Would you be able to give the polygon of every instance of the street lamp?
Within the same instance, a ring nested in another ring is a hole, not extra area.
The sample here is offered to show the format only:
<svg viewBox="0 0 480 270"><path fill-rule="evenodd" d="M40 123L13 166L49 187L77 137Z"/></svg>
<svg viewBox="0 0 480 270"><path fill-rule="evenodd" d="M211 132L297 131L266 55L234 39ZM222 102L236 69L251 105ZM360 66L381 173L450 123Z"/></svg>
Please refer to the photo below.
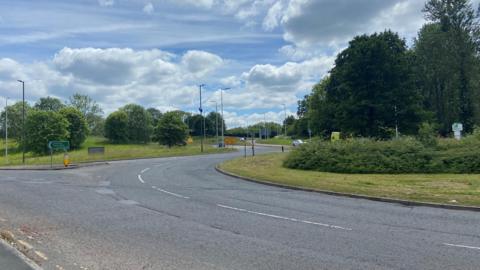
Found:
<svg viewBox="0 0 480 270"><path fill-rule="evenodd" d="M211 100L213 101L211 101L209 102L215 103L216 107L215 105L216 119L216 138L217 146L219 146L219 140L218 142L219 138L218 125L218 103L219 102Z"/></svg>
<svg viewBox="0 0 480 270"><path fill-rule="evenodd" d="M21 83L22 83L22 163L25 164L25 82L21 80L16 80Z"/></svg>
<svg viewBox="0 0 480 270"><path fill-rule="evenodd" d="M8 162L8 97L6 97L5 100L5 160L7 164Z"/></svg>
<svg viewBox="0 0 480 270"><path fill-rule="evenodd" d="M201 134L201 152L205 151L204 150L203 141L205 134L205 120L203 116L202 99L202 88L203 86L204 88L205 84L201 84L199 85L200 101L200 105L199 110L202 117L203 122L202 126L203 132L203 137Z"/></svg>
<svg viewBox="0 0 480 270"><path fill-rule="evenodd" d="M222 88L220 89L221 97L221 111L222 121L221 125L222 143L222 147L225 147L224 128L224 121L223 104L223 91L232 89L230 88L226 87L228 88Z"/></svg>
<svg viewBox="0 0 480 270"><path fill-rule="evenodd" d="M285 115L284 120L285 118L284 122L285 136L286 138L287 136L287 120L286 105L284 104L282 104L284 108L284 117Z"/></svg>

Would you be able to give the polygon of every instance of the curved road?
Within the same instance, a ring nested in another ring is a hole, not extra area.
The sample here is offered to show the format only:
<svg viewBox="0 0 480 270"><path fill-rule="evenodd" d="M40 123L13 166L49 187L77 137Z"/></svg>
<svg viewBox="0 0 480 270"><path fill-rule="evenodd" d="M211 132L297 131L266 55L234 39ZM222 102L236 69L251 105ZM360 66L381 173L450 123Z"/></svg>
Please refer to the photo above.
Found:
<svg viewBox="0 0 480 270"><path fill-rule="evenodd" d="M222 175L214 171L215 164L242 154L236 153L217 155L115 162L108 166L85 168L77 170L50 172L0 171L0 226L14 229L50 258L43 266L47 269L478 269L480 264L480 213L405 206L289 190L247 182Z"/></svg>

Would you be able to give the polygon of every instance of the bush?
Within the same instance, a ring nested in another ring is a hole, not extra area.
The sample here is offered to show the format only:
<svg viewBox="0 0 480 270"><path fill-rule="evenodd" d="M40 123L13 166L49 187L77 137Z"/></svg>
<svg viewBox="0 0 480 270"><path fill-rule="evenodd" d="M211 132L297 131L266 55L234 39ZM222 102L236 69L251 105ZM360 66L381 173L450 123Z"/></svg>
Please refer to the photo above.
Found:
<svg viewBox="0 0 480 270"><path fill-rule="evenodd" d="M175 112L168 112L163 115L155 129L155 136L154 140L158 142L163 145L167 145L169 147L181 144L184 145L188 135L188 127Z"/></svg>
<svg viewBox="0 0 480 270"><path fill-rule="evenodd" d="M80 111L75 108L71 107L65 107L58 112L69 122L68 129L69 134L68 138L70 145L72 149L78 149L81 145L86 139L88 131L87 123Z"/></svg>
<svg viewBox="0 0 480 270"><path fill-rule="evenodd" d="M326 142L316 142L304 145L290 153L284 164L288 168L340 173L391 173L395 174L404 173L480 173L480 156L478 152L480 141L472 137L459 142L449 141L434 149L426 146L418 140L406 137L398 140L384 141L377 141L366 139L359 139L334 143Z"/></svg>
<svg viewBox="0 0 480 270"><path fill-rule="evenodd" d="M127 116L127 136L129 142L138 143L149 143L152 130L152 121L149 114L147 112L142 106L134 104L129 104L120 109L120 110L125 112Z"/></svg>
<svg viewBox="0 0 480 270"><path fill-rule="evenodd" d="M26 134L25 139L25 145L28 150L38 154L45 154L49 153L48 146L48 141L62 141L68 139L68 121L59 113L51 111L32 110L28 115L25 125L25 130Z"/></svg>
<svg viewBox="0 0 480 270"><path fill-rule="evenodd" d="M113 143L123 143L128 141L128 118L127 114L123 111L116 111L108 116L105 122L105 134L106 138L110 140Z"/></svg>
<svg viewBox="0 0 480 270"><path fill-rule="evenodd" d="M438 140L437 138L438 132L435 126L432 124L425 122L420 125L417 137L418 139L424 146L429 147L436 147L437 145Z"/></svg>

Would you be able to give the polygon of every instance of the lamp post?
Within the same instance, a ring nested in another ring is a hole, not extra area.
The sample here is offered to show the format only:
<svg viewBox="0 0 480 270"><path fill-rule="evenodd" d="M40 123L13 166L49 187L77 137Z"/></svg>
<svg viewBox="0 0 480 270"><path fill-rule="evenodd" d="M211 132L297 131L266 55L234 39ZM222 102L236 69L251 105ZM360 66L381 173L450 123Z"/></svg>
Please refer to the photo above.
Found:
<svg viewBox="0 0 480 270"><path fill-rule="evenodd" d="M25 164L25 82L21 80L16 80L21 83L22 83L22 163Z"/></svg>
<svg viewBox="0 0 480 270"><path fill-rule="evenodd" d="M224 128L224 121L223 104L223 91L232 89L230 88L226 87L228 88L222 88L220 89L221 97L221 114L222 118L221 128L222 140L222 144L221 142L222 147L225 147Z"/></svg>
<svg viewBox="0 0 480 270"><path fill-rule="evenodd" d="M8 162L8 97L6 97L5 100L5 160L7 164Z"/></svg>
<svg viewBox="0 0 480 270"><path fill-rule="evenodd" d="M202 125L202 134L204 134L200 136L201 138L201 152L205 151L204 150L203 141L205 134L205 120L203 116L202 99L202 87L206 86L204 85L206 84L200 84L199 87L200 100L200 104L199 111L202 117L203 124Z"/></svg>
<svg viewBox="0 0 480 270"><path fill-rule="evenodd" d="M216 138L217 146L219 146L219 140L218 123L218 102L216 101L212 101L210 102L215 103L216 107L215 105L216 119Z"/></svg>
<svg viewBox="0 0 480 270"><path fill-rule="evenodd" d="M287 124L286 119L287 121L286 105L284 104L282 104L284 108L284 120L285 118L284 122L285 136L286 138L287 136Z"/></svg>

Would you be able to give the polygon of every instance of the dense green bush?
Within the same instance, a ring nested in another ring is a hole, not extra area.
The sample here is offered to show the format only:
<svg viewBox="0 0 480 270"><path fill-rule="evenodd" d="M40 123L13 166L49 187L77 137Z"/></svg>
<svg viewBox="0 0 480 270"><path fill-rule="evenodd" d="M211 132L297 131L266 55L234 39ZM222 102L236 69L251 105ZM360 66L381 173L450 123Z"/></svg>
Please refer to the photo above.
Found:
<svg viewBox="0 0 480 270"><path fill-rule="evenodd" d="M158 142L163 145L170 147L177 145L184 145L187 138L188 132L188 127L175 112L168 112L163 115L160 119L156 128L155 129L155 133L154 140Z"/></svg>
<svg viewBox="0 0 480 270"><path fill-rule="evenodd" d="M86 139L88 131L87 123L83 116L79 110L73 107L65 107L60 109L59 113L69 122L68 129L69 134L68 139L70 143L70 147L73 149L78 149L81 145Z"/></svg>
<svg viewBox="0 0 480 270"><path fill-rule="evenodd" d="M115 143L123 143L128 141L128 118L127 114L123 111L117 111L110 114L107 118L105 122L105 134L106 138L108 138L110 142Z"/></svg>
<svg viewBox="0 0 480 270"><path fill-rule="evenodd" d="M480 156L477 151L480 147L480 141L472 135L462 141L447 140L436 147L427 147L417 139L407 137L396 140L386 141L377 141L366 139L359 139L332 143L320 141L304 145L290 153L284 165L289 168L341 173L480 173Z"/></svg>
<svg viewBox="0 0 480 270"><path fill-rule="evenodd" d="M28 115L25 125L25 145L28 150L38 154L48 154L48 141L62 141L68 139L68 121L59 113L51 111L32 110Z"/></svg>

